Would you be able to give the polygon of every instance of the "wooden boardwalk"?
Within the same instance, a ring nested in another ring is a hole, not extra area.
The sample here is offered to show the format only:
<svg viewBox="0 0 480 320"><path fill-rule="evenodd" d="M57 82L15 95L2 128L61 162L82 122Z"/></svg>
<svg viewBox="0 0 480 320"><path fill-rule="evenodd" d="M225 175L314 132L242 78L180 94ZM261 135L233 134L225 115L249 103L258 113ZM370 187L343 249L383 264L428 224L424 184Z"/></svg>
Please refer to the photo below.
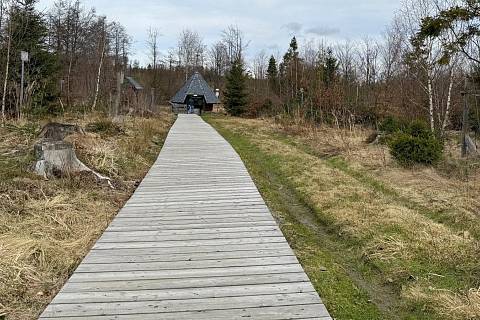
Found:
<svg viewBox="0 0 480 320"><path fill-rule="evenodd" d="M186 319L260 319L269 320L292 319L331 319L328 313L278 227L237 153L215 130L196 115L180 115L168 136L159 158L137 190L40 318L45 320L72 319L173 319L177 320Z"/></svg>

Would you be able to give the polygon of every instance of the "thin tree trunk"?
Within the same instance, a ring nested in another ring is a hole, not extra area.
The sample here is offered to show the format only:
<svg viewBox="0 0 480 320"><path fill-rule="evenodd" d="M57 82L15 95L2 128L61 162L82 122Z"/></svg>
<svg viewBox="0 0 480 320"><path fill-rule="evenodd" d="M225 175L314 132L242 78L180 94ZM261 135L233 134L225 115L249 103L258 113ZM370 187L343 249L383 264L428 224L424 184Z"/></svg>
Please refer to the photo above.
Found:
<svg viewBox="0 0 480 320"><path fill-rule="evenodd" d="M442 126L442 133L441 131L442 137L445 133L445 130L448 124L451 107L451 103L453 87L454 83L454 71L453 66L450 72L449 85L447 99L445 113Z"/></svg>
<svg viewBox="0 0 480 320"><path fill-rule="evenodd" d="M434 108L433 87L432 80L430 74L430 72L427 72L427 76L428 78L427 82L427 86L429 102L429 114L431 131L433 132L435 131L435 127Z"/></svg>
<svg viewBox="0 0 480 320"><path fill-rule="evenodd" d="M2 121L5 121L6 117L6 102L7 88L9 73L10 60L11 42L11 23L8 30L8 34L7 55L6 60L5 75L3 88L2 105Z"/></svg>
<svg viewBox="0 0 480 320"><path fill-rule="evenodd" d="M73 51L70 56L69 63L68 71L67 76L67 105L71 106L71 76L73 64Z"/></svg>
<svg viewBox="0 0 480 320"><path fill-rule="evenodd" d="M1 32L3 25L4 8L4 1L2 0L0 0L0 32Z"/></svg>
<svg viewBox="0 0 480 320"><path fill-rule="evenodd" d="M101 73L104 59L105 54L106 40L106 35L104 35L103 42L102 50L99 65L97 75L96 84L95 95L91 110L94 111L96 108L97 103L98 99L100 84Z"/></svg>
<svg viewBox="0 0 480 320"><path fill-rule="evenodd" d="M297 97L298 93L298 57L295 57L295 97Z"/></svg>
<svg viewBox="0 0 480 320"><path fill-rule="evenodd" d="M112 115L114 117L118 116L120 108L121 100L122 86L124 79L124 72L122 71L118 71L117 74L117 83L115 100Z"/></svg>

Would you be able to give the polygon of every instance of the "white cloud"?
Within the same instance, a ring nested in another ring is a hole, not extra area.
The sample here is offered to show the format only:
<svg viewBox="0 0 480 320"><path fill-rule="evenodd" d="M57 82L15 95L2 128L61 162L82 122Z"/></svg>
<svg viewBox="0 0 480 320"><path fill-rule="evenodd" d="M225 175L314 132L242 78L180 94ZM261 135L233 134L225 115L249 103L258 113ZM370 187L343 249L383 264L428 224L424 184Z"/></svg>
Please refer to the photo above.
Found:
<svg viewBox="0 0 480 320"><path fill-rule="evenodd" d="M300 23L296 22L289 22L281 27L287 29L290 33L294 35L300 33L303 27L304 26Z"/></svg>
<svg viewBox="0 0 480 320"><path fill-rule="evenodd" d="M319 36L329 36L334 35L340 33L340 29L332 27L322 26L318 26L316 27L310 28L306 30L306 33L309 34L313 34Z"/></svg>
<svg viewBox="0 0 480 320"><path fill-rule="evenodd" d="M208 45L219 39L223 29L230 24L237 24L250 41L249 52L251 56L264 48L269 53L287 48L290 41L291 35L299 33L300 39L309 36L319 37L359 39L365 36L375 36L381 33L392 18L394 12L399 6L398 1L388 0L371 0L367 1L349 0L295 0L184 0L144 0L137 2L122 0L82 0L84 7L95 7L98 13L105 15L111 20L115 20L123 24L134 40L133 57L146 63L146 44L147 30L150 26L158 29L164 36L159 39L161 48L165 52L176 46L178 34L185 28L191 28L203 36ZM44 9L51 6L54 0L40 0L38 7Z"/></svg>

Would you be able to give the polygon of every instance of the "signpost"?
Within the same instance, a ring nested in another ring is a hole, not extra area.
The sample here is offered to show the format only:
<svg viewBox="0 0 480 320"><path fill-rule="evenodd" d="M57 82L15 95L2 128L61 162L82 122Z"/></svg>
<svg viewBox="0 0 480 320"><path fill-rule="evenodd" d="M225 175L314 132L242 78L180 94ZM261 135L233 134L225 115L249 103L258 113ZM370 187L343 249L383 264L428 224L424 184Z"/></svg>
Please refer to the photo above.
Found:
<svg viewBox="0 0 480 320"><path fill-rule="evenodd" d="M24 82L25 66L25 62L28 62L29 60L29 53L25 51L21 51L21 63L22 61L21 68L21 77L20 96L20 106L19 111L22 110L24 98Z"/></svg>

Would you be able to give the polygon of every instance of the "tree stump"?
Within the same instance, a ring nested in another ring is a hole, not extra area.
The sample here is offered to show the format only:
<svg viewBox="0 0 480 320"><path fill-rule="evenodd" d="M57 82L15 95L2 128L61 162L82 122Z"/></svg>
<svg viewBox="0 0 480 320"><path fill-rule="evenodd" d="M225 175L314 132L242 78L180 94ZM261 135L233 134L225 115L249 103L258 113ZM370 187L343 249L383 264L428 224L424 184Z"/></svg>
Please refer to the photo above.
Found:
<svg viewBox="0 0 480 320"><path fill-rule="evenodd" d="M469 155L478 155L478 152L477 147L474 140L469 136L471 135L466 135L465 137L465 141L467 153Z"/></svg>
<svg viewBox="0 0 480 320"><path fill-rule="evenodd" d="M84 133L83 129L75 125L67 125L56 123L50 123L45 126L39 135L41 139L34 145L34 150L36 161L33 168L34 172L48 179L49 178L61 176L67 176L74 173L87 172L93 174L97 180L107 183L113 189L111 179L102 175L91 169L79 160L76 155L73 144L62 140L67 136L74 133Z"/></svg>

